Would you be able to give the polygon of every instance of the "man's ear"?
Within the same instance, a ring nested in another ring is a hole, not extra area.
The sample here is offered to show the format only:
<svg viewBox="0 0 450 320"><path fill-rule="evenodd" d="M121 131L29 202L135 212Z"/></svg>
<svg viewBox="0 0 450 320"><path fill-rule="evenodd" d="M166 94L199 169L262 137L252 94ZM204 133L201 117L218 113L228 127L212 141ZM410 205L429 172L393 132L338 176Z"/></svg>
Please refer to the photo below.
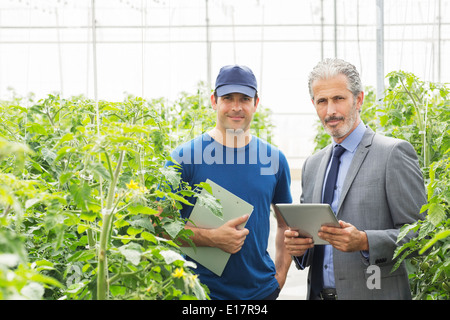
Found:
<svg viewBox="0 0 450 320"><path fill-rule="evenodd" d="M214 94L215 93L211 94L211 104L213 109L216 110L217 108L217 104Z"/></svg>
<svg viewBox="0 0 450 320"><path fill-rule="evenodd" d="M259 104L259 100L260 102L259 98L260 97L258 97L255 102L254 105L254 111L255 113Z"/></svg>
<svg viewBox="0 0 450 320"><path fill-rule="evenodd" d="M356 108L358 111L359 112L361 111L361 107L364 101L364 93L362 90L356 98Z"/></svg>

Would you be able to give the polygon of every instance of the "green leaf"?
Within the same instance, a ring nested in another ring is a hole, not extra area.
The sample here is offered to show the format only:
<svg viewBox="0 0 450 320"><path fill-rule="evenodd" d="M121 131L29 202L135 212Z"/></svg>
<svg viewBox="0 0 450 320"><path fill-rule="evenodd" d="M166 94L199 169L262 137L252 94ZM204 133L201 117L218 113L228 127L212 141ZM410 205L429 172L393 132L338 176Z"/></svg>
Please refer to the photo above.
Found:
<svg viewBox="0 0 450 320"><path fill-rule="evenodd" d="M54 263L50 261L43 259L45 260L39 260L35 262L35 265L39 267L41 267L53 269L54 265Z"/></svg>
<svg viewBox="0 0 450 320"><path fill-rule="evenodd" d="M420 225L419 233L417 237L418 240L420 240L426 237L432 232L435 230L435 226L430 222L431 221L425 220L421 226Z"/></svg>
<svg viewBox="0 0 450 320"><path fill-rule="evenodd" d="M71 153L75 153L76 151L76 149L70 146L65 146L57 151L56 155L57 155L54 161L57 161L64 157L66 154Z"/></svg>
<svg viewBox="0 0 450 320"><path fill-rule="evenodd" d="M435 235L431 240L429 240L419 252L419 254L422 254L436 243L437 241L442 240L450 236L450 230L443 230Z"/></svg>
<svg viewBox="0 0 450 320"><path fill-rule="evenodd" d="M103 178L104 180L109 181L111 180L110 174L108 170L100 163L89 163L88 168L90 170L94 173Z"/></svg>
<svg viewBox="0 0 450 320"><path fill-rule="evenodd" d="M87 210L87 203L90 199L91 188L90 187L87 183L82 183L82 185L80 186L76 184L72 184L70 187L70 193L72 194L74 201L79 208L83 210Z"/></svg>
<svg viewBox="0 0 450 320"><path fill-rule="evenodd" d="M39 134L43 135L47 135L47 131L46 130L43 126L38 123L27 123L26 127L27 127L28 132L30 132Z"/></svg>
<svg viewBox="0 0 450 320"><path fill-rule="evenodd" d="M393 88L397 85L399 78L398 80L398 76L392 76L390 77L389 78L389 84L391 88Z"/></svg>
<svg viewBox="0 0 450 320"><path fill-rule="evenodd" d="M142 232L141 236L146 240L155 244L159 243L158 242L155 236L152 234L148 232L144 231L145 232Z"/></svg>
<svg viewBox="0 0 450 320"><path fill-rule="evenodd" d="M40 199L36 199L36 198L34 199L30 199L25 202L25 209L31 208L31 207L35 205L35 204L40 202Z"/></svg>
<svg viewBox="0 0 450 320"><path fill-rule="evenodd" d="M184 227L185 226L184 222L177 220L175 220L175 221L167 223L164 224L163 227L166 232L173 238L175 238L178 234Z"/></svg>
<svg viewBox="0 0 450 320"><path fill-rule="evenodd" d="M197 186L200 188L205 189L209 194L213 194L212 188L210 184L205 182L200 182Z"/></svg>
<svg viewBox="0 0 450 320"><path fill-rule="evenodd" d="M154 215L159 213L158 210L153 209L142 205L135 205L137 206L132 206L128 208L128 211L132 214L141 214Z"/></svg>
<svg viewBox="0 0 450 320"><path fill-rule="evenodd" d="M174 190L178 189L178 188L180 184L181 176L180 174L175 168L171 167L166 167L168 168L163 168L160 170L172 188Z"/></svg>
<svg viewBox="0 0 450 320"><path fill-rule="evenodd" d="M174 251L170 250L161 250L160 253L164 258L164 259L167 264L171 264L177 260L184 261L186 260L178 253Z"/></svg>
<svg viewBox="0 0 450 320"><path fill-rule="evenodd" d="M52 165L55 160L56 156L57 157L56 153L49 149L45 147L43 148L42 148L41 152L44 160L51 165Z"/></svg>
<svg viewBox="0 0 450 320"><path fill-rule="evenodd" d="M380 123L380 124L382 127L386 126L387 122L388 124L389 117L387 115L383 115L379 117Z"/></svg>
<svg viewBox="0 0 450 320"><path fill-rule="evenodd" d="M113 296L121 295L125 295L126 293L127 288L123 286L117 285L111 285L110 287L110 291Z"/></svg>
<svg viewBox="0 0 450 320"><path fill-rule="evenodd" d="M446 216L445 209L443 205L439 203L433 203L429 206L427 219L435 226L436 226L442 221L446 218Z"/></svg>
<svg viewBox="0 0 450 320"><path fill-rule="evenodd" d="M88 250L82 250L78 251L67 259L68 262L81 261L86 261L92 259L96 256L96 249L92 249Z"/></svg>
<svg viewBox="0 0 450 320"><path fill-rule="evenodd" d="M62 288L64 287L60 282L53 278L40 274L35 274L30 277L31 282L32 281L38 282L42 283L57 287Z"/></svg>
<svg viewBox="0 0 450 320"><path fill-rule="evenodd" d="M127 220L121 219L119 219L115 221L114 224L117 228L120 228L130 225L130 224Z"/></svg>
<svg viewBox="0 0 450 320"><path fill-rule="evenodd" d="M97 216L97 214L95 212L91 211L84 211L80 214L80 218L87 221L92 222L94 222Z"/></svg>
<svg viewBox="0 0 450 320"><path fill-rule="evenodd" d="M61 185L65 184L69 179L73 177L73 172L69 171L70 172L66 172L60 175L59 180Z"/></svg>
<svg viewBox="0 0 450 320"><path fill-rule="evenodd" d="M414 231L415 232L418 230L419 226L419 225L415 223L410 225L408 224L402 226L399 232L399 234L397 238L397 243L399 243L410 231Z"/></svg>
<svg viewBox="0 0 450 320"><path fill-rule="evenodd" d="M136 228L144 228L149 231L154 232L154 227L151 221L148 217L145 217L140 219L134 220L128 220L129 224Z"/></svg>
<svg viewBox="0 0 450 320"><path fill-rule="evenodd" d="M73 138L74 138L72 133L69 133L65 134L55 146L55 148L64 143L65 142L73 140Z"/></svg>
<svg viewBox="0 0 450 320"><path fill-rule="evenodd" d="M197 200L201 206L205 207L211 211L215 216L221 219L223 219L223 208L219 200L218 200L212 195L208 193L202 193L204 194L200 194L197 196Z"/></svg>
<svg viewBox="0 0 450 320"><path fill-rule="evenodd" d="M143 230L141 229L130 226L130 227L127 228L127 234L131 236L134 236L142 232Z"/></svg>
<svg viewBox="0 0 450 320"><path fill-rule="evenodd" d="M140 264L139 263L141 259L141 252L138 251L134 249L128 245L124 245L124 246L118 248L119 252L124 256L126 260L130 262L134 265L136 266Z"/></svg>
<svg viewBox="0 0 450 320"><path fill-rule="evenodd" d="M404 252L402 256L398 259L397 260L391 271L392 272L396 270L400 265L403 260L413 252L413 250L406 250L408 251ZM399 252L398 251L397 256L401 253Z"/></svg>
<svg viewBox="0 0 450 320"><path fill-rule="evenodd" d="M88 229L90 228L86 225L78 224L77 228L77 232L80 234L81 234L87 230Z"/></svg>
<svg viewBox="0 0 450 320"><path fill-rule="evenodd" d="M178 195L174 193L167 193L167 196L174 200L175 200L182 203L186 205L193 206L193 204L192 204L186 199L185 198Z"/></svg>

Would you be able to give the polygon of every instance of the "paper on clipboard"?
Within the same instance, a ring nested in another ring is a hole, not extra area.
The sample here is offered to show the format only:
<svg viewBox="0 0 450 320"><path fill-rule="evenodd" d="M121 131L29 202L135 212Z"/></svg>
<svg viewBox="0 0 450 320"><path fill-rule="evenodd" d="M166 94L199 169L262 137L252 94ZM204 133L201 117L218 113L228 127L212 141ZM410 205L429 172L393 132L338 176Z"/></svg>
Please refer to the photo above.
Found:
<svg viewBox="0 0 450 320"><path fill-rule="evenodd" d="M189 219L194 223L196 227L205 228L215 228L219 227L228 221L237 218L246 214L250 215L253 210L253 206L209 179L205 180L211 187L213 196L220 200L223 210L223 215L222 219L216 216L207 208L200 205L198 201L193 209ZM181 251L197 262L216 274L216 275L221 276L231 254L228 253L218 248L212 247L196 247L195 249L191 247L181 247ZM244 228L246 223L243 223L240 227ZM202 194L206 192L206 190L202 190Z"/></svg>

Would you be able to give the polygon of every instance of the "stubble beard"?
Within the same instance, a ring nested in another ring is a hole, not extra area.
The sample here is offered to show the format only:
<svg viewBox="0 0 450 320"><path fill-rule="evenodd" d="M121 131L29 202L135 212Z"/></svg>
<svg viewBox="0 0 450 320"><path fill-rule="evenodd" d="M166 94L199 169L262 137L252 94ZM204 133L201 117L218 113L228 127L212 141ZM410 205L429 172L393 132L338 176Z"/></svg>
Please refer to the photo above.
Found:
<svg viewBox="0 0 450 320"><path fill-rule="evenodd" d="M358 112L356 108L356 103L354 103L347 117L343 116L338 117L334 116L326 117L323 121L322 119L322 124L325 130L331 137L339 139L343 137L349 133L354 126L357 119ZM331 127L327 125L329 121L333 120L343 120L343 124L336 127Z"/></svg>

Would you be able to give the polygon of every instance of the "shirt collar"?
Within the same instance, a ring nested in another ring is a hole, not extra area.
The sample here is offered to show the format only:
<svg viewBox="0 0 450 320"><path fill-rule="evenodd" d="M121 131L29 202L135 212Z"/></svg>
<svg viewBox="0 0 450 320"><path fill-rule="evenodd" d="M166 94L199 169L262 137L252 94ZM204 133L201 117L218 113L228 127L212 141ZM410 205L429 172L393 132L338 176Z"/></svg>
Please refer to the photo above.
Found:
<svg viewBox="0 0 450 320"><path fill-rule="evenodd" d="M361 120L359 124L350 134L340 145L346 149L347 151L354 152L358 146L362 139L366 130L366 127L362 120ZM333 139L333 149L336 145L336 144Z"/></svg>

